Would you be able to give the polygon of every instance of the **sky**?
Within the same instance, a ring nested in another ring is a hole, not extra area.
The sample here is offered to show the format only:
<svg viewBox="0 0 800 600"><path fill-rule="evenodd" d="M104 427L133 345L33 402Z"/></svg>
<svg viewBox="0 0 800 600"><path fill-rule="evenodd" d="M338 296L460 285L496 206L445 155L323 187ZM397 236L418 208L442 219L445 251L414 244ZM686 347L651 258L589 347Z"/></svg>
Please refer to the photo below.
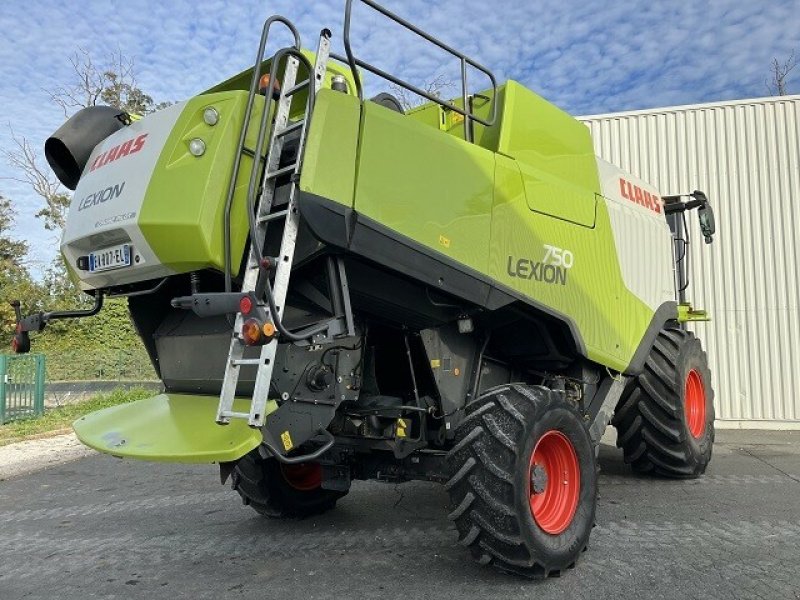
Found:
<svg viewBox="0 0 800 600"><path fill-rule="evenodd" d="M794 49L800 54L800 0L657 0L639 1L562 0L553 3L516 0L382 0L385 6L491 69L500 82L514 78L576 116L769 95L765 84L773 57L786 59ZM327 27L334 32L334 49L340 51L345 0L124 0L84 0L80 3L46 0L2 0L0 8L0 149L12 148L9 126L39 149L64 120L64 113L51 100L46 90L73 81L68 57L81 47L101 63L110 52L120 50L135 61L139 86L158 101L186 99L248 67L254 60L263 20L278 13L295 21L306 47L315 47L320 28ZM356 0L352 36L355 55L417 85L441 76L456 81L459 63L396 27ZM43 203L26 185L13 180L19 175L0 158L0 193L11 199L18 211L15 235L31 244L30 269L38 276L55 257L59 240L34 216ZM800 93L800 66L789 81L789 92ZM473 92L489 85L469 73ZM380 92L388 87L372 80L367 91ZM278 35L273 50L289 39Z"/></svg>

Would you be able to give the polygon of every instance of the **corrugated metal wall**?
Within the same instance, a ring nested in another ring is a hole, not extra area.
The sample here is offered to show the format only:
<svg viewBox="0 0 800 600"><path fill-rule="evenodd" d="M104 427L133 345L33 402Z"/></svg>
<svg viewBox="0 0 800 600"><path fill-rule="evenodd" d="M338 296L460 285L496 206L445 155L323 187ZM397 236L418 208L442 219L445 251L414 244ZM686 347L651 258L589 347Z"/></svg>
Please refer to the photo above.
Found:
<svg viewBox="0 0 800 600"><path fill-rule="evenodd" d="M716 392L716 413L721 426L800 428L800 96L779 97L586 117L580 117L591 129L598 155L652 183L664 194L684 193L699 189L707 193L716 211L718 234L712 246L704 245L695 214L691 213L692 248L690 300L711 311L713 322L694 326L709 353Z"/></svg>

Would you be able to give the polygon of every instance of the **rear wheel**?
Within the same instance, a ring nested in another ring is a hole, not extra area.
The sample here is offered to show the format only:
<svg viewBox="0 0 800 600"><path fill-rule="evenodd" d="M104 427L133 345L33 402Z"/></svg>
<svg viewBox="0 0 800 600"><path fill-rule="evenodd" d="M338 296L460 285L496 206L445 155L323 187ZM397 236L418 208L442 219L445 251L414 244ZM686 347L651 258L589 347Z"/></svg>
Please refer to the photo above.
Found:
<svg viewBox="0 0 800 600"><path fill-rule="evenodd" d="M455 445L447 457L450 479L446 484L451 500L450 518L455 521L461 544L469 548L474 558L481 564L492 564L502 569L535 578L557 575L573 565L586 546L594 523L597 491L597 474L594 451L585 422L574 406L563 399L561 395L542 387L508 385L488 391L468 406L466 416L456 431Z"/></svg>
<svg viewBox="0 0 800 600"><path fill-rule="evenodd" d="M263 459L255 450L238 461L232 475L232 485L246 503L260 514L272 518L301 518L326 512L334 507L339 498L343 497L347 492L327 490L322 488L322 466L318 463L303 463L296 465L285 465L274 459Z"/></svg>
<svg viewBox="0 0 800 600"><path fill-rule="evenodd" d="M711 374L700 341L690 332L677 328L667 328L659 334L648 358L642 373L619 401L613 421L618 433L617 446L623 449L625 459L636 471L678 478L695 478L704 473L711 458L714 438L714 413Z"/></svg>

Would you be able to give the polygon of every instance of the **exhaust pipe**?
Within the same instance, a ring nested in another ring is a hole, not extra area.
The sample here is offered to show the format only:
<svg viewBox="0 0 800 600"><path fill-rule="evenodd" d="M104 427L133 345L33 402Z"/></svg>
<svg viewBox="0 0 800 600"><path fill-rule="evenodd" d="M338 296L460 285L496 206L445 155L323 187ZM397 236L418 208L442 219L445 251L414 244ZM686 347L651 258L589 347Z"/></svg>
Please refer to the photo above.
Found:
<svg viewBox="0 0 800 600"><path fill-rule="evenodd" d="M130 117L122 110L108 106L92 106L81 110L71 117L50 137L46 140L44 148L46 160L61 183L70 190L75 189L92 152L97 145L109 136L126 126Z"/></svg>

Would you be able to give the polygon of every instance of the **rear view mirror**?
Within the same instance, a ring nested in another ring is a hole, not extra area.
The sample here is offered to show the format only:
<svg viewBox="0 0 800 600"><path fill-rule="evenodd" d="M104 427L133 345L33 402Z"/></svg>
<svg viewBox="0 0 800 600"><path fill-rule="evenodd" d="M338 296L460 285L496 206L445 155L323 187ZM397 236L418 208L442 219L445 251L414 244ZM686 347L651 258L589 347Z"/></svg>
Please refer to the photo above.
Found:
<svg viewBox="0 0 800 600"><path fill-rule="evenodd" d="M713 240L713 236L716 230L715 225L715 218L713 210L710 205L702 206L698 211L698 215L700 227L705 239L706 244L710 244Z"/></svg>
<svg viewBox="0 0 800 600"><path fill-rule="evenodd" d="M703 192L696 191L691 195L701 204L698 208L698 218L700 227L706 244L712 243L716 229L714 212L706 196Z"/></svg>

